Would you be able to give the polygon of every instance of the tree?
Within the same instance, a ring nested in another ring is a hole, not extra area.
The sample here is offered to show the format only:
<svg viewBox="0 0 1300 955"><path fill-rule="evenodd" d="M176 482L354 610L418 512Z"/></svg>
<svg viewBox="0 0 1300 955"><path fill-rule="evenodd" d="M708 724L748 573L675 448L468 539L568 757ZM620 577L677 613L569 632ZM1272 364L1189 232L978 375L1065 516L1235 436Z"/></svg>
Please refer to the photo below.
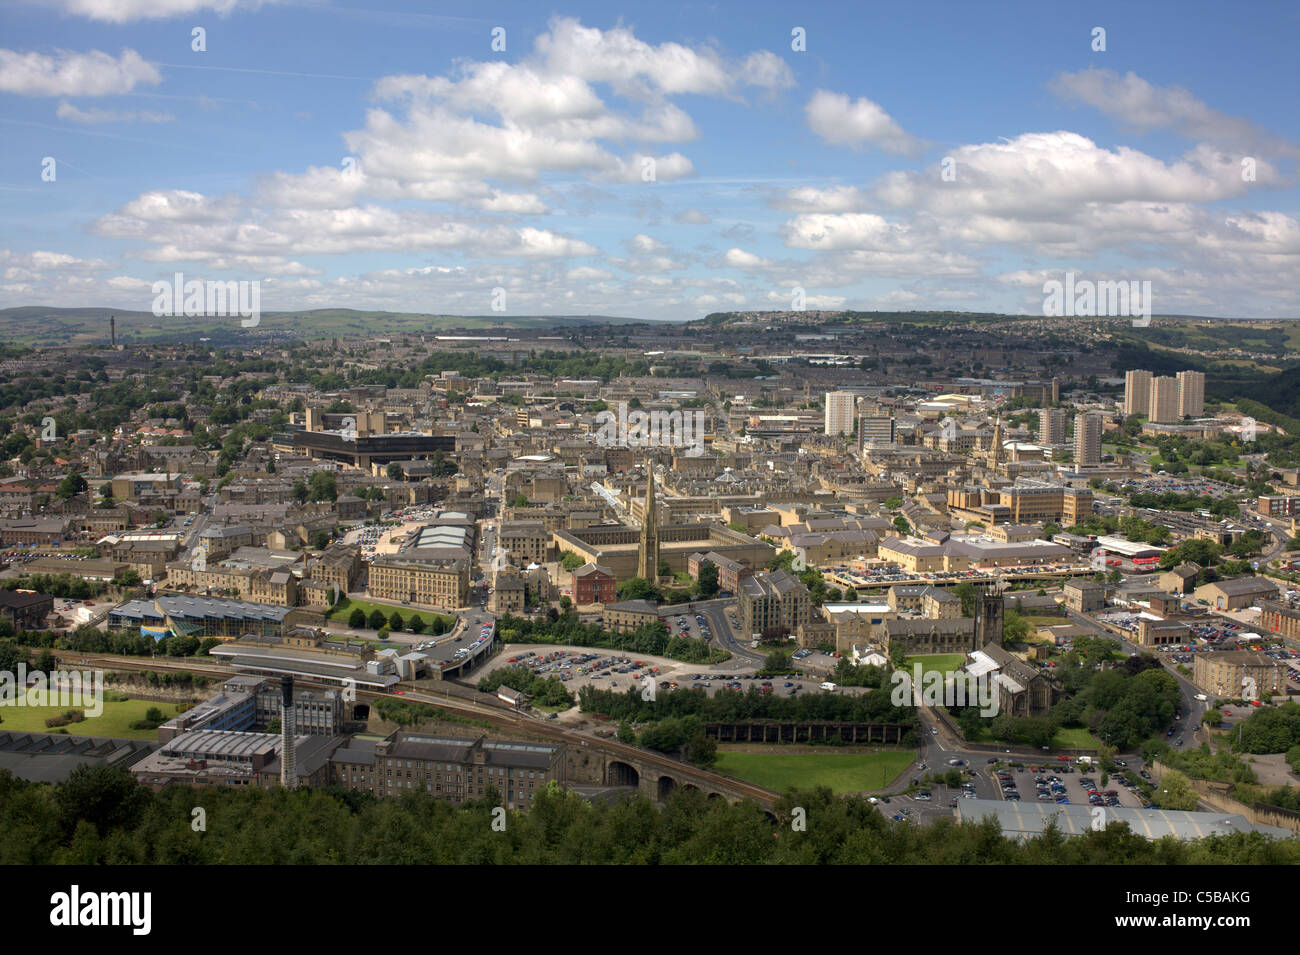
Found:
<svg viewBox="0 0 1300 955"><path fill-rule="evenodd" d="M970 581L963 581L952 588L952 594L961 599L961 613L963 617L974 617L975 603L978 592L975 586Z"/></svg>
<svg viewBox="0 0 1300 955"><path fill-rule="evenodd" d="M66 500L86 490L88 485L85 479L79 473L73 472L63 478L56 487L56 496L61 500Z"/></svg>
<svg viewBox="0 0 1300 955"><path fill-rule="evenodd" d="M310 495L310 490L307 484L300 479L295 482L292 487L292 495L297 503L305 503Z"/></svg>
<svg viewBox="0 0 1300 955"><path fill-rule="evenodd" d="M910 532L910 525L904 516L899 515L894 518L893 524L897 532L906 537Z"/></svg>
<svg viewBox="0 0 1300 955"><path fill-rule="evenodd" d="M1192 811L1197 807L1198 797L1187 776L1177 770L1169 770L1160 780L1159 785L1154 792L1153 799L1161 809Z"/></svg>
<svg viewBox="0 0 1300 955"><path fill-rule="evenodd" d="M352 610L348 618L348 627L355 629L365 627L367 620L366 614L363 609L357 607Z"/></svg>
<svg viewBox="0 0 1300 955"><path fill-rule="evenodd" d="M413 614L409 623L409 628L412 633L418 634L423 633L427 626L422 616L418 614Z"/></svg>
<svg viewBox="0 0 1300 955"><path fill-rule="evenodd" d="M582 557L575 553L570 551L565 551L561 556L561 567L566 571L571 573L573 571L584 565L584 561Z"/></svg>
<svg viewBox="0 0 1300 955"><path fill-rule="evenodd" d="M699 596L707 598L715 595L719 591L718 574L718 568L711 562L705 562L700 567L697 582L697 591Z"/></svg>
<svg viewBox="0 0 1300 955"><path fill-rule="evenodd" d="M405 622L401 615L398 611L394 610L388 619L388 624L390 631L399 631L404 628Z"/></svg>
<svg viewBox="0 0 1300 955"><path fill-rule="evenodd" d="M333 472L317 471L312 474L309 481L310 499L314 501L333 501L337 499L337 483Z"/></svg>
<svg viewBox="0 0 1300 955"><path fill-rule="evenodd" d="M330 540L330 534L321 528L313 532L310 542L312 548L318 550L323 550L328 547Z"/></svg>
<svg viewBox="0 0 1300 955"><path fill-rule="evenodd" d="M367 616L367 623L370 629L378 630L384 626L387 619L382 610L376 608Z"/></svg>
<svg viewBox="0 0 1300 955"><path fill-rule="evenodd" d="M661 595L658 589L644 578L634 577L626 580L618 585L618 595L621 600L627 600L644 599L658 601Z"/></svg>
<svg viewBox="0 0 1300 955"><path fill-rule="evenodd" d="M780 673L789 671L792 664L791 652L783 649L778 649L767 654L764 662L763 670L770 673Z"/></svg>
<svg viewBox="0 0 1300 955"><path fill-rule="evenodd" d="M903 643L900 641L890 643L888 654L892 665L896 668L900 668L904 665L906 658L906 649Z"/></svg>
<svg viewBox="0 0 1300 955"><path fill-rule="evenodd" d="M74 769L65 782L55 787L54 800L58 807L60 820L66 831L73 832L80 821L89 822L102 837L115 829L132 830L139 824L150 801L150 795L124 767L82 765Z"/></svg>
<svg viewBox="0 0 1300 955"><path fill-rule="evenodd" d="M717 760L717 746L716 741L706 736L702 728L697 728L691 736L687 745L688 751L687 755L690 762L698 766L705 767L712 766Z"/></svg>
<svg viewBox="0 0 1300 955"><path fill-rule="evenodd" d="M138 572L133 569L127 569L112 581L117 586L123 588L137 587L141 585L141 579Z"/></svg>

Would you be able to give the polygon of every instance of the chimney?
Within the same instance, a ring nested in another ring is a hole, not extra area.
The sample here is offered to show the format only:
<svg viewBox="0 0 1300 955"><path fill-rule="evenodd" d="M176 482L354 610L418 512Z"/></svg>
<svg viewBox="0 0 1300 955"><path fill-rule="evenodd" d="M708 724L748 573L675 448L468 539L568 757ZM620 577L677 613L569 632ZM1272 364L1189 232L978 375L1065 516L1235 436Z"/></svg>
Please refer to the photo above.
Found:
<svg viewBox="0 0 1300 955"><path fill-rule="evenodd" d="M115 315L110 315L110 334L112 347L115 348L116 344L115 331Z"/></svg>
<svg viewBox="0 0 1300 955"><path fill-rule="evenodd" d="M281 677L281 693L282 697L281 716L281 783L284 788L291 789L296 788L295 731L293 696L293 676L287 675Z"/></svg>

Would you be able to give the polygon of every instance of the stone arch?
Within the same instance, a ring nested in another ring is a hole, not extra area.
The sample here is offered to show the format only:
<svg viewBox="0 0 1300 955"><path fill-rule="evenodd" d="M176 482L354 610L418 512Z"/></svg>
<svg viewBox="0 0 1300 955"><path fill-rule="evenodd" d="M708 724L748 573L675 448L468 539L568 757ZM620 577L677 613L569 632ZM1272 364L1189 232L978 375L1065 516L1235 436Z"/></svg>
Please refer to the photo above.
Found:
<svg viewBox="0 0 1300 955"><path fill-rule="evenodd" d="M657 787L657 795L659 800L665 800L678 786L677 780L672 777L667 775L659 776Z"/></svg>
<svg viewBox="0 0 1300 955"><path fill-rule="evenodd" d="M606 770L606 784L613 786L640 786L640 774L636 768L627 763L616 760L608 764Z"/></svg>

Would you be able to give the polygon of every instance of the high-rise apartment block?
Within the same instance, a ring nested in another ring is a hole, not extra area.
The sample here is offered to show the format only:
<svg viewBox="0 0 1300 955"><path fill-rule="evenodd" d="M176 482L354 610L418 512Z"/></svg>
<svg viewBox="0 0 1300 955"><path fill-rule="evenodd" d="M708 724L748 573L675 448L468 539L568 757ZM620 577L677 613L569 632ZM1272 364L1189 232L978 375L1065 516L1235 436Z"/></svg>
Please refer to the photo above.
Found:
<svg viewBox="0 0 1300 955"><path fill-rule="evenodd" d="M1179 393L1179 414L1183 417L1191 416L1196 418L1204 413L1204 399L1205 377L1204 372L1190 371L1178 372L1177 378Z"/></svg>
<svg viewBox="0 0 1300 955"><path fill-rule="evenodd" d="M1131 370L1126 372L1125 379L1125 387L1124 410L1125 415L1148 414L1150 409L1151 387L1153 377L1151 371L1139 370Z"/></svg>
<svg viewBox="0 0 1300 955"><path fill-rule="evenodd" d="M1045 408L1039 411L1039 426L1038 443L1046 445L1058 445L1066 443L1066 414L1064 410Z"/></svg>
<svg viewBox="0 0 1300 955"><path fill-rule="evenodd" d="M853 429L855 407L857 396L852 392L841 391L825 393L825 433L832 436L851 433Z"/></svg>
<svg viewBox="0 0 1300 955"><path fill-rule="evenodd" d="M1102 423L1099 415L1084 413L1076 416L1074 442L1074 461L1076 466L1098 466L1101 460L1101 443Z"/></svg>
<svg viewBox="0 0 1300 955"><path fill-rule="evenodd" d="M1124 414L1146 414L1152 423L1174 423L1185 417L1197 417L1204 413L1205 374L1194 370L1180 372L1174 377L1154 377L1149 370L1128 370L1125 376Z"/></svg>
<svg viewBox="0 0 1300 955"><path fill-rule="evenodd" d="M1179 393L1179 380L1171 376L1161 376L1153 379L1151 385L1151 394L1148 415L1150 421L1154 423L1176 423L1181 419Z"/></svg>

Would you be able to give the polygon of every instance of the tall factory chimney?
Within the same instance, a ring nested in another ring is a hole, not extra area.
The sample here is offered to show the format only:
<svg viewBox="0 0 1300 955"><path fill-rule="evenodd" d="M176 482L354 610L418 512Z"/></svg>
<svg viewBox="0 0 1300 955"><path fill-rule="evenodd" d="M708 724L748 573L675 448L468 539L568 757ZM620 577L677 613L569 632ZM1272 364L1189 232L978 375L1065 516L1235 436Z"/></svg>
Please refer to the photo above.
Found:
<svg viewBox="0 0 1300 955"><path fill-rule="evenodd" d="M111 344L114 349L116 347L115 324L115 315L110 315L110 332Z"/></svg>
<svg viewBox="0 0 1300 955"><path fill-rule="evenodd" d="M295 721L293 701L293 677L289 675L281 676L281 694L282 698L281 715L281 784L285 789L294 789L297 783L295 757Z"/></svg>

